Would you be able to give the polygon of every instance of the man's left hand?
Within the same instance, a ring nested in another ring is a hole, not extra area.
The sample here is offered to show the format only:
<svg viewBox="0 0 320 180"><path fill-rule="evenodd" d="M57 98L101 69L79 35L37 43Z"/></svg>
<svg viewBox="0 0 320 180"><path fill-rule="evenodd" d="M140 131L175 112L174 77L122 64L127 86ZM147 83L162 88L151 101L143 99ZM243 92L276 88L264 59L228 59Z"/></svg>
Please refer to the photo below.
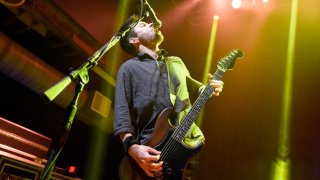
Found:
<svg viewBox="0 0 320 180"><path fill-rule="evenodd" d="M209 73L208 76L210 85L214 90L212 94L212 95L216 96L220 96L219 95L222 91L224 83L222 82L224 81L219 80L215 80L213 79L213 75Z"/></svg>

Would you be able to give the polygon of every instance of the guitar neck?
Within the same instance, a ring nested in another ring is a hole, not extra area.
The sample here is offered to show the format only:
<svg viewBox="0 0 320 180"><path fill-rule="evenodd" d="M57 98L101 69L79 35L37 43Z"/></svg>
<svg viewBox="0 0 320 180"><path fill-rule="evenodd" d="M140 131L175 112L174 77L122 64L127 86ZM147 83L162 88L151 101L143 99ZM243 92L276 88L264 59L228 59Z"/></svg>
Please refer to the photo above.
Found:
<svg viewBox="0 0 320 180"><path fill-rule="evenodd" d="M205 104L211 96L214 90L210 85L209 83L208 83L196 100L192 106L192 107L185 117L183 119L180 124L177 128L172 135L172 138L180 142L183 140L188 131L192 124L196 119L198 115L204 106ZM217 69L213 76L213 79L217 80L221 80L224 73L224 71Z"/></svg>

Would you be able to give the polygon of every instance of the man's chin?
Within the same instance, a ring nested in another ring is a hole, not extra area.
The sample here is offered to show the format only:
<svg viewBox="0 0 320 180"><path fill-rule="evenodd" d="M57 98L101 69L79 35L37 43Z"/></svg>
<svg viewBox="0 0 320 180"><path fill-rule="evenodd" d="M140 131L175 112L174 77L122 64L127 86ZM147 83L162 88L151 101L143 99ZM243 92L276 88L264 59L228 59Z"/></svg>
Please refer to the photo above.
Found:
<svg viewBox="0 0 320 180"><path fill-rule="evenodd" d="M156 40L157 38L157 44L159 45L163 42L164 38L164 36L162 34L160 35L157 34Z"/></svg>

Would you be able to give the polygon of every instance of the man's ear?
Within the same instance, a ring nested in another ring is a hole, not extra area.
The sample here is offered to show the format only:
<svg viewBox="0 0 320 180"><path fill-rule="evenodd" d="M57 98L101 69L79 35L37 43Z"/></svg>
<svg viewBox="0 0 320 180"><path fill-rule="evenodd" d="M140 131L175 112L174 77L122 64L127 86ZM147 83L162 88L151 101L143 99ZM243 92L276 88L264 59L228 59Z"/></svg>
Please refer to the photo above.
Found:
<svg viewBox="0 0 320 180"><path fill-rule="evenodd" d="M136 37L132 37L134 38L129 38L129 43L134 44L139 43L140 42L138 38Z"/></svg>

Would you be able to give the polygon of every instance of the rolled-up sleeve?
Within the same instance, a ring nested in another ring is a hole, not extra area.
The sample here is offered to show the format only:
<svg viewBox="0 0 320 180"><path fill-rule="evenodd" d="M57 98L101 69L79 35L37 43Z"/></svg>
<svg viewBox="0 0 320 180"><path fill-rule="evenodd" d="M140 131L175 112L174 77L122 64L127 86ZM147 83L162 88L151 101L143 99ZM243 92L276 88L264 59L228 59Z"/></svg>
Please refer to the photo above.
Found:
<svg viewBox="0 0 320 180"><path fill-rule="evenodd" d="M117 77L117 82L115 91L114 108L115 112L114 113L114 135L116 136L123 132L134 133L134 127L132 126L130 113L132 105L131 98L132 94L131 87L132 89L131 82L131 77L129 73L123 65L119 69Z"/></svg>

